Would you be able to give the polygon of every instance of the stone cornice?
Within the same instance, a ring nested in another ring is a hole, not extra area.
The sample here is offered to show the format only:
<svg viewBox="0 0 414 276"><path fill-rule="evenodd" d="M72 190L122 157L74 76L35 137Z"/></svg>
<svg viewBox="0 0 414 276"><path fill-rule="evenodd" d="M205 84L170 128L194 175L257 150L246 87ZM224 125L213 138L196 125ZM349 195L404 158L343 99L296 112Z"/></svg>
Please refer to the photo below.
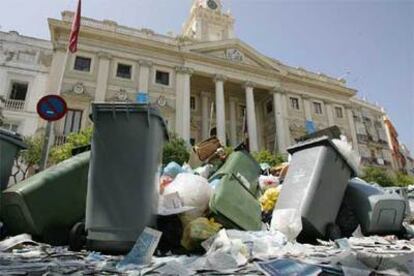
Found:
<svg viewBox="0 0 414 276"><path fill-rule="evenodd" d="M191 75L194 73L194 70L191 68L183 66L176 66L175 69L177 73L179 73Z"/></svg>
<svg viewBox="0 0 414 276"><path fill-rule="evenodd" d="M353 96L356 92L349 88L325 81L298 75L291 73L284 75L280 72L266 68L262 68L251 65L230 63L226 60L212 57L204 54L182 51L178 45L177 41L169 40L172 43L151 38L138 36L130 36L129 34L119 33L111 31L98 29L88 26L82 26L82 31L81 35L85 38L90 37L92 41L103 38L106 42L115 44L121 47L130 49L131 53L139 54L138 50L145 49L151 51L155 51L159 54L165 54L171 56L177 56L190 62L201 62L209 66L217 65L223 67L227 70L237 71L241 74L249 73L262 80L266 83L273 81L277 78L281 78L285 81L292 81L303 85L310 86L344 96ZM70 23L51 19L49 22L53 41L57 33L70 31Z"/></svg>

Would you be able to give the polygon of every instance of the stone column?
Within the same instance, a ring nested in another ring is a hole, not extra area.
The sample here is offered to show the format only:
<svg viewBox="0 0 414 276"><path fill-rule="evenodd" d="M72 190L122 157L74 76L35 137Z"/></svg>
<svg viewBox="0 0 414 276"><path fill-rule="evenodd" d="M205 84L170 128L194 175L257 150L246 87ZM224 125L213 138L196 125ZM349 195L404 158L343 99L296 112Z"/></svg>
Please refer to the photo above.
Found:
<svg viewBox="0 0 414 276"><path fill-rule="evenodd" d="M190 84L190 80L193 70L189 68L185 67L177 67L176 70L176 131L180 137L182 137L189 145L190 141L190 117L191 113L190 106L190 93L191 89Z"/></svg>
<svg viewBox="0 0 414 276"><path fill-rule="evenodd" d="M148 93L149 89L150 70L153 64L152 62L144 60L140 60L139 63L140 67L139 70L138 91L138 92L143 93Z"/></svg>
<svg viewBox="0 0 414 276"><path fill-rule="evenodd" d="M230 106L230 138L231 146L233 146L233 147L237 145L237 116L236 112L237 104L237 98L232 97L231 96L229 100Z"/></svg>
<svg viewBox="0 0 414 276"><path fill-rule="evenodd" d="M226 146L226 126L225 109L224 88L224 82L226 79L224 76L220 75L216 75L214 78L215 83L216 105L216 121L217 137L220 141L223 146Z"/></svg>
<svg viewBox="0 0 414 276"><path fill-rule="evenodd" d="M210 135L209 131L209 114L210 110L209 105L209 94L210 93L202 91L204 92L201 92L201 102L202 122L202 138L203 140L208 139Z"/></svg>
<svg viewBox="0 0 414 276"><path fill-rule="evenodd" d="M257 126L254 97L253 90L253 84L249 82L248 82L244 84L244 85L246 96L247 121L249 140L249 147L251 152L256 152L260 149L258 147Z"/></svg>
<svg viewBox="0 0 414 276"><path fill-rule="evenodd" d="M100 102L104 102L107 91L109 73L111 56L110 54L103 52L99 52L98 54L99 60L99 64L95 94L95 101Z"/></svg>
<svg viewBox="0 0 414 276"><path fill-rule="evenodd" d="M304 107L305 119L308 121L312 121L312 108L309 96L305 95L302 95L303 103Z"/></svg>
<svg viewBox="0 0 414 276"><path fill-rule="evenodd" d="M60 77L61 79L62 70L66 70L67 64L66 64L64 69L64 65L66 53L66 46L63 44L57 44L55 45L54 46L54 50L53 57L48 80L46 94L60 94L61 92L62 91L57 91L59 87ZM69 58L67 63L70 63Z"/></svg>
<svg viewBox="0 0 414 276"><path fill-rule="evenodd" d="M276 132L277 150L280 153L284 154L289 144L286 133L289 133L288 125L286 121L286 115L284 105L284 95L285 91L280 87L276 87L272 89L273 99L274 113L276 126L275 128Z"/></svg>
<svg viewBox="0 0 414 276"><path fill-rule="evenodd" d="M333 126L335 125L334 118L334 112L333 108L332 103L328 102L325 102L326 109L328 120L328 124L329 126Z"/></svg>
<svg viewBox="0 0 414 276"><path fill-rule="evenodd" d="M351 105L347 105L345 106L344 106L346 111L345 111L348 118L348 121L350 129L352 141L353 149L359 152L358 145L357 135L356 132L356 128L354 123L354 119Z"/></svg>

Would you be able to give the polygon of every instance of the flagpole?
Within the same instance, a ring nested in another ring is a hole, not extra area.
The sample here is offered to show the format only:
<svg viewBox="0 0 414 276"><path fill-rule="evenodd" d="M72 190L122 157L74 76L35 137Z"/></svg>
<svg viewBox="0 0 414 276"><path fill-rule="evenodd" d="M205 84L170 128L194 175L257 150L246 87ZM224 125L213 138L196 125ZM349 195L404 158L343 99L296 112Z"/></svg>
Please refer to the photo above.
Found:
<svg viewBox="0 0 414 276"><path fill-rule="evenodd" d="M43 142L43 146L41 155L40 166L40 171L43 171L47 166L48 157L51 145L52 136L53 128L54 123L52 121L48 121L46 126L44 138ZM67 49L64 60L63 65L63 66L59 80L59 84L58 89L55 93L60 95L62 92L63 81L68 59L69 53L69 47L67 47Z"/></svg>

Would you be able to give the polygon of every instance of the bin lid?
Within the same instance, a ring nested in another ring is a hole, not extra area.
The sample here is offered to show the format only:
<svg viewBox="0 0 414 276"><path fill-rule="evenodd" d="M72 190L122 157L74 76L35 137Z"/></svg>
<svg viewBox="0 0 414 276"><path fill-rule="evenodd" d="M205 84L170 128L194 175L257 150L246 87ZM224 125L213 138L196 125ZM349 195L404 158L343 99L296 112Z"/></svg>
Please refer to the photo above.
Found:
<svg viewBox="0 0 414 276"><path fill-rule="evenodd" d="M288 148L287 151L288 153L293 155L296 152L306 149L323 145L328 146L329 146L334 149L337 153L344 161L347 164L351 171L351 176L355 176L357 175L357 171L352 164L348 161L337 147L328 136L323 136L318 138L307 140L303 142L299 142L299 143Z"/></svg>
<svg viewBox="0 0 414 276"><path fill-rule="evenodd" d="M131 103L110 102L102 103L98 103L94 102L96 103L92 103L92 111L90 115L91 120L94 121L96 119L97 113L105 112L116 113L145 113L155 117L159 119L164 130L165 138L167 141L169 138L167 127L159 109L156 107L149 105L151 104Z"/></svg>
<svg viewBox="0 0 414 276"><path fill-rule="evenodd" d="M0 139L3 140L7 141L13 144L22 149L26 149L27 147L26 143L23 142L23 139L21 135L15 132L0 128Z"/></svg>

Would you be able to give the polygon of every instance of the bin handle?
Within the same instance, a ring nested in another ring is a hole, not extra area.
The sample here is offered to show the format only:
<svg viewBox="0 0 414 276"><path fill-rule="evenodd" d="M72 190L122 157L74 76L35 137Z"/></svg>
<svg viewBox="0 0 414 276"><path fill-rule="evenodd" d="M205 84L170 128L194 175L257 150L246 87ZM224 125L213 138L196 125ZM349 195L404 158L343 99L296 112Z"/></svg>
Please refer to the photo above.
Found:
<svg viewBox="0 0 414 276"><path fill-rule="evenodd" d="M149 129L150 127L150 104L148 99L147 104L147 122Z"/></svg>

